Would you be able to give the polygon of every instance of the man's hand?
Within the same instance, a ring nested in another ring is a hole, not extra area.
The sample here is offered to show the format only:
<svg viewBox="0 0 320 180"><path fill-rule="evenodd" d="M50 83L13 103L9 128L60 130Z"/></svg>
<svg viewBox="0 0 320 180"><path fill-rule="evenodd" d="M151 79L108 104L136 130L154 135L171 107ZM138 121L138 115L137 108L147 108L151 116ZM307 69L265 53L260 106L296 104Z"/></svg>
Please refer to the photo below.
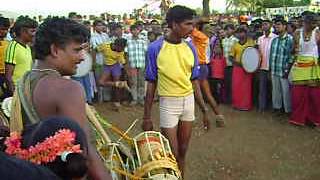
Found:
<svg viewBox="0 0 320 180"><path fill-rule="evenodd" d="M143 120L142 129L145 131L152 131L153 129L153 123L151 119L149 118L144 118Z"/></svg>

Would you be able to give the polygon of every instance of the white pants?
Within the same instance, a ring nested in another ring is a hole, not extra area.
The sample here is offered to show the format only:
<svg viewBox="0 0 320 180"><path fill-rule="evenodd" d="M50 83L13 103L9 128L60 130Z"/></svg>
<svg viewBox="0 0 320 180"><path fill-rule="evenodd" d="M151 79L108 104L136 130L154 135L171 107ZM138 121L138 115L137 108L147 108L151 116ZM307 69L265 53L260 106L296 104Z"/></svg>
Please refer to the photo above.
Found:
<svg viewBox="0 0 320 180"><path fill-rule="evenodd" d="M195 118L194 113L195 106L194 103L195 103L194 98L194 94L192 93L193 94L183 97L160 97L159 102L160 102L159 107L160 105L160 127L165 128L172 128L178 125L179 121L194 121Z"/></svg>

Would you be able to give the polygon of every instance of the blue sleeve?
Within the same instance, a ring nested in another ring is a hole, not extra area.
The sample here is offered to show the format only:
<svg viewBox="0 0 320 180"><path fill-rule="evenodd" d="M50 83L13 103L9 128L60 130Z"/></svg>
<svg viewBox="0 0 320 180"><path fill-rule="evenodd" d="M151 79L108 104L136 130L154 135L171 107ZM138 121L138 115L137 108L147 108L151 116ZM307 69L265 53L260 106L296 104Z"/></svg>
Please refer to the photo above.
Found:
<svg viewBox="0 0 320 180"><path fill-rule="evenodd" d="M200 69L198 57L197 52L194 46L191 42L187 42L193 53L194 57L194 65L192 69L191 81L192 80L198 79L198 78L200 74Z"/></svg>
<svg viewBox="0 0 320 180"><path fill-rule="evenodd" d="M157 58L159 53L162 46L162 44L163 40L160 39L150 44L147 50L146 57L146 63L145 76L145 80L148 81L156 81L157 79L158 73L157 62Z"/></svg>

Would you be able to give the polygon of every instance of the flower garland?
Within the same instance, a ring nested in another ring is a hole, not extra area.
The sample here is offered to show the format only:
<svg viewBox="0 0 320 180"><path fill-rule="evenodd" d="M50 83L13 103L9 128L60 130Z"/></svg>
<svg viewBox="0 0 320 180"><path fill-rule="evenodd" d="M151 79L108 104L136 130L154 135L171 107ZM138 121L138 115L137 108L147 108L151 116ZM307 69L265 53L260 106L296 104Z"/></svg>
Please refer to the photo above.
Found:
<svg viewBox="0 0 320 180"><path fill-rule="evenodd" d="M75 140L76 134L68 129L62 129L57 131L54 136L47 137L42 143L38 142L35 146L31 146L27 149L22 149L21 146L22 139L21 134L16 132L12 132L8 138L6 139L5 144L7 147L5 151L8 155L13 155L21 159L27 160L37 164L43 164L47 163L52 162L56 159L56 156L60 156L64 151L69 151L75 153L81 153L82 151L79 144L75 145L73 144Z"/></svg>

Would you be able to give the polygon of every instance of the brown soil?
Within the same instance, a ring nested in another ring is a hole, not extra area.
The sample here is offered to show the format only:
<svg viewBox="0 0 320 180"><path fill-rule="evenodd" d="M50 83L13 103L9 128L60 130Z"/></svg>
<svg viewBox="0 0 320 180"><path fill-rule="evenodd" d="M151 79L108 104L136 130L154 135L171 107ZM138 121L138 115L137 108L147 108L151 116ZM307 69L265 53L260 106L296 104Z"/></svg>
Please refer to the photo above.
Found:
<svg viewBox="0 0 320 180"><path fill-rule="evenodd" d="M221 106L220 108L226 118L227 128L216 128L213 121L214 117L212 113L212 120L210 132L205 132L202 127L201 114L197 109L192 137L187 156L186 175L186 180L320 180L320 131L307 127L297 127L287 123L287 117L281 116L276 116L269 112L261 114L255 111L245 112L234 110L227 106ZM135 107L131 107L123 106L119 112L114 111L111 103L95 104L97 110L110 122L124 130L128 128L135 119L140 119L130 134L132 137L142 132L141 127L143 108L139 106ZM159 119L158 104L153 105L153 114L155 125L155 130L159 130L158 123Z"/></svg>

